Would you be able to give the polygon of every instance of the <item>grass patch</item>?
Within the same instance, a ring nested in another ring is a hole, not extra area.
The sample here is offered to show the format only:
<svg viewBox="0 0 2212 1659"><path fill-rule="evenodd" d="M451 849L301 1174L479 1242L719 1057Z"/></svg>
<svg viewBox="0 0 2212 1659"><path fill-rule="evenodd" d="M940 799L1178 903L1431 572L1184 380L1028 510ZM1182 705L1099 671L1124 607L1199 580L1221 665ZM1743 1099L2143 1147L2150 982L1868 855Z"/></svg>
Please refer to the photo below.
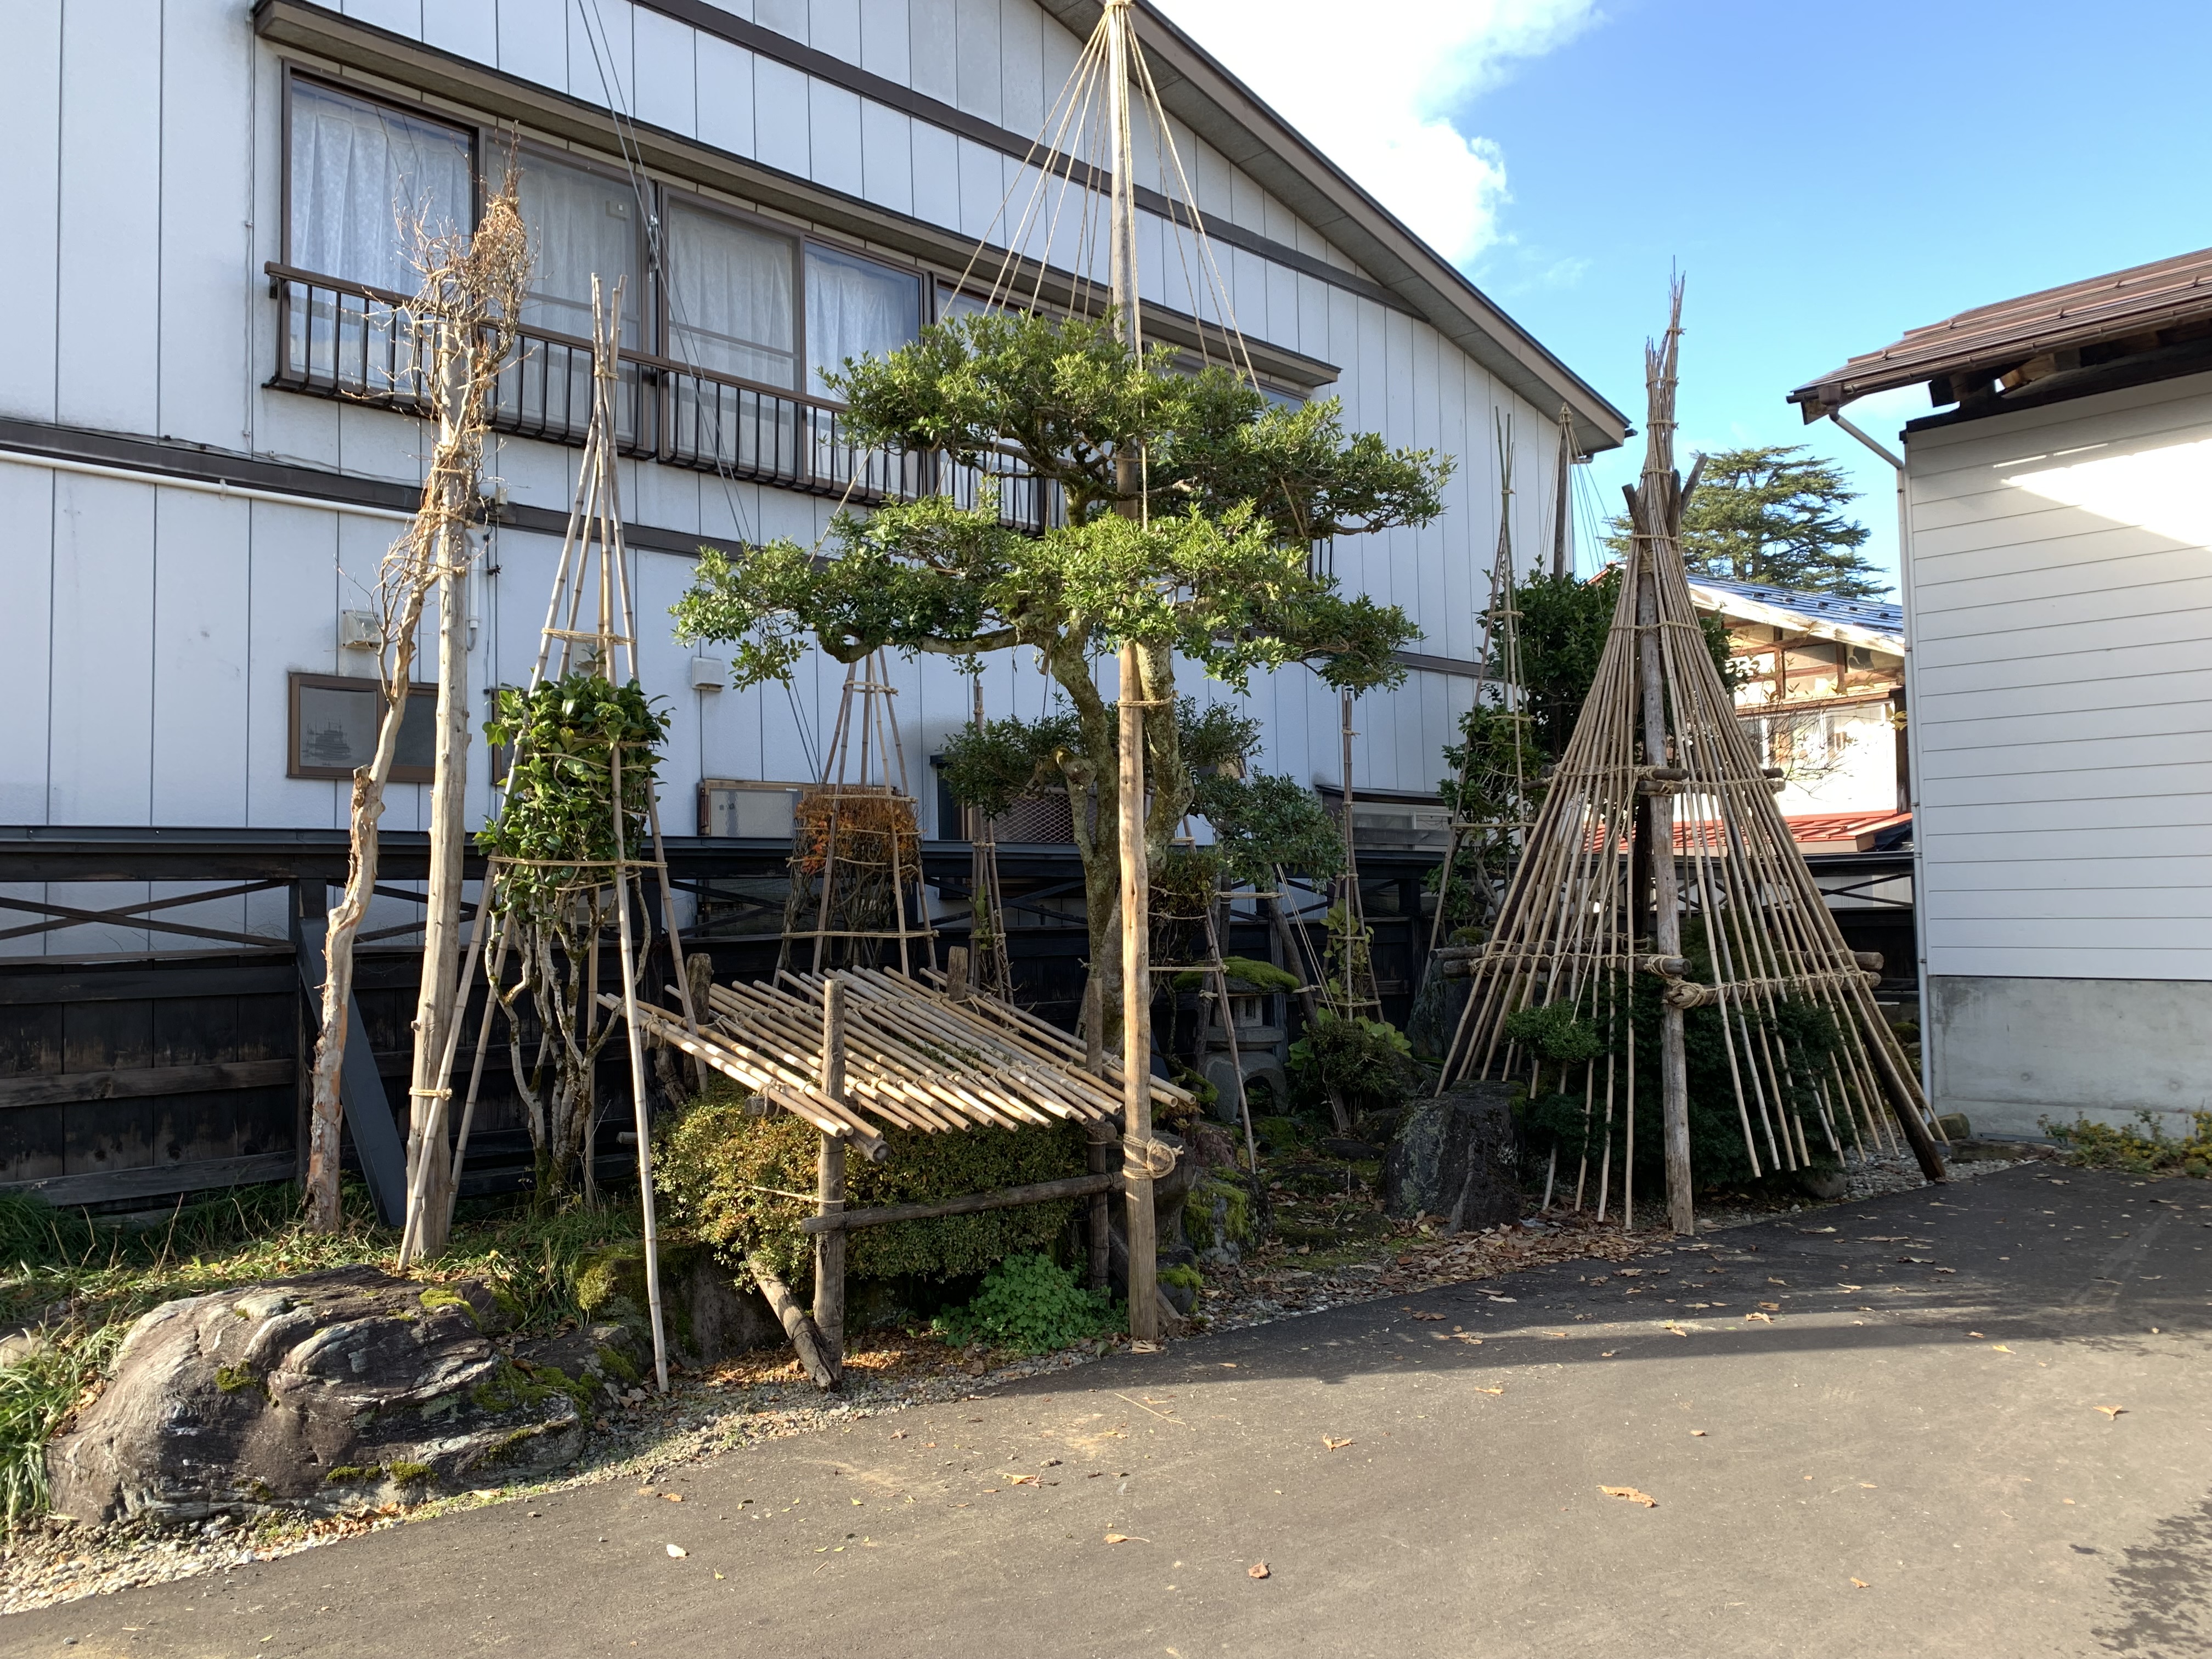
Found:
<svg viewBox="0 0 2212 1659"><path fill-rule="evenodd" d="M377 1226L365 1189L348 1182L342 1229L321 1235L305 1227L297 1188L288 1184L242 1189L179 1206L162 1224L129 1229L16 1194L0 1195L0 1327L40 1326L51 1346L0 1373L0 1517L9 1525L41 1511L48 1502L43 1447L88 1390L105 1377L124 1334L141 1316L165 1302L339 1267L367 1265L397 1273L398 1235ZM426 1307L459 1299L441 1281L485 1279L523 1335L549 1334L580 1319L574 1265L588 1251L639 1235L635 1205L542 1212L520 1199L463 1204L446 1255L410 1275L426 1284ZM240 1376L218 1387L258 1387L258 1378Z"/></svg>

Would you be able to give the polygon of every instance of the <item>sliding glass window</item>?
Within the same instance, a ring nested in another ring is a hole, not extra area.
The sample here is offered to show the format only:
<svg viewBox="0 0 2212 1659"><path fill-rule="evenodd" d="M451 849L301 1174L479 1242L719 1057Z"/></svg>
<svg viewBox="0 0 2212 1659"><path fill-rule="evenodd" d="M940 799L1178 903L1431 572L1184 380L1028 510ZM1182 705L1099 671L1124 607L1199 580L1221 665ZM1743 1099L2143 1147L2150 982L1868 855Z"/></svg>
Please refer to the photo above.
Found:
<svg viewBox="0 0 2212 1659"><path fill-rule="evenodd" d="M697 368L777 387L795 389L797 381L796 248L793 240L680 202L671 202L665 217L667 240L669 355Z"/></svg>
<svg viewBox="0 0 2212 1659"><path fill-rule="evenodd" d="M645 310L636 194L630 183L533 151L520 157L520 202L529 238L532 267L522 319L529 327L587 340L592 333L592 286L595 276L609 301L618 282L622 289L622 346L634 349L641 343L640 319Z"/></svg>
<svg viewBox="0 0 2212 1659"><path fill-rule="evenodd" d="M288 262L298 268L366 286L410 294L420 283L416 264L419 239L465 233L473 226L472 137L469 131L342 93L304 79L295 79L289 94Z"/></svg>
<svg viewBox="0 0 2212 1659"><path fill-rule="evenodd" d="M849 361L885 356L918 337L921 287L915 274L811 244L805 253L806 346L811 365L809 391L817 398L835 396L824 378L827 374L842 372Z"/></svg>

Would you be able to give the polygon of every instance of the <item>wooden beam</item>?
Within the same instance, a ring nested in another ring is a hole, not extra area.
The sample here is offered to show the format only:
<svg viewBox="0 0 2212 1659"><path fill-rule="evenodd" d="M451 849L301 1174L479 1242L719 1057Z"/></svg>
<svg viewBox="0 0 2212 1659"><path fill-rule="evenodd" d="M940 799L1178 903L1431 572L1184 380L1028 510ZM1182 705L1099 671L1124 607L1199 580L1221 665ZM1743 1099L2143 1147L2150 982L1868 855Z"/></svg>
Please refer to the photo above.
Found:
<svg viewBox="0 0 2212 1659"><path fill-rule="evenodd" d="M295 1154L289 1151L246 1157L172 1164L0 1183L0 1193L34 1195L54 1206L72 1206L169 1197L177 1194L289 1180L296 1171Z"/></svg>
<svg viewBox="0 0 2212 1659"><path fill-rule="evenodd" d="M945 1200L822 1213L800 1218L801 1231L819 1234L978 1212L1113 1192L1122 1185L1122 1177L1117 1171L1078 1176L965 1195Z"/></svg>
<svg viewBox="0 0 2212 1659"><path fill-rule="evenodd" d="M187 1066L133 1068L0 1079L0 1109L37 1106L292 1085L299 1066L295 1059L208 1063Z"/></svg>

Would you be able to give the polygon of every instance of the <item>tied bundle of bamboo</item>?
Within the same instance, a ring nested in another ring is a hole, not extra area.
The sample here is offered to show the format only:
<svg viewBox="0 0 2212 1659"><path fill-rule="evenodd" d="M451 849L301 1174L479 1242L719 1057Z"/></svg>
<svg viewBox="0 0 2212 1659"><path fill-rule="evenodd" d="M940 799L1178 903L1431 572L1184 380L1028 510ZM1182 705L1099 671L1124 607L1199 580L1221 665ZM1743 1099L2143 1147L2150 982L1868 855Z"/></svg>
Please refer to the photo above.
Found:
<svg viewBox="0 0 2212 1659"><path fill-rule="evenodd" d="M1622 1218L1633 1224L1632 1159L1639 1064L1647 1092L1656 1059L1670 1218L1676 1232L1693 1231L1684 1014L1711 1008L1753 1175L1893 1146L1899 1131L1931 1182L1944 1178L1925 1101L1871 992L1880 975L1847 946L1773 799L1776 785L1742 732L1691 603L1678 538L1688 494L1672 461L1682 289L1676 283L1664 342L1647 349L1648 450L1640 484L1626 489L1632 548L1605 652L1486 944L1466 960L1471 993L1446 1059L1443 1079L1521 1077L1538 1092L1579 1097L1583 1133L1573 1203L1581 1208L1593 1175L1601 1218L1611 1202L1615 1117L1626 1125L1630 1167L1622 1170ZM1659 981L1656 1057L1631 1014L1638 974ZM1793 1046L1784 1010L1808 1011L1831 1041ZM1685 921L1708 974L1685 954Z"/></svg>

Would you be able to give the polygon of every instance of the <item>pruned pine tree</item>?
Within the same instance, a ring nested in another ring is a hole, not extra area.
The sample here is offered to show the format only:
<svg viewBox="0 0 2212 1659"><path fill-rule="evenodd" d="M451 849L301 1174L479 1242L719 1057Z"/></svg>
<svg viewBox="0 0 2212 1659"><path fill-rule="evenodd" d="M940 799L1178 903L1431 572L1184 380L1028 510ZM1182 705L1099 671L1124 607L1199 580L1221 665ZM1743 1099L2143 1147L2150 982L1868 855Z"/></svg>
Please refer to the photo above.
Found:
<svg viewBox="0 0 2212 1659"><path fill-rule="evenodd" d="M312 1225L331 1231L340 1225L339 1160L342 1113L339 1084L352 983L354 941L371 901L378 869L378 830L408 696L419 628L431 587L446 580L451 616L441 616L441 638L450 642L462 626L459 590L470 557L467 529L480 499L483 446L499 376L513 351L531 261L513 170L489 200L473 234L417 233L422 285L402 322L416 350L419 396L436 422L436 435L416 519L383 561L378 596L383 626L378 667L381 708L376 746L368 764L356 771L350 799L349 875L343 898L329 913L320 1026L313 1067L307 1202ZM459 836L458 813L448 805L448 860L433 864L435 899L424 962L425 1010L436 1028L426 1035L418 1025L416 1074L423 1075L422 1056L440 1053L456 994ZM440 768L447 790L457 797L465 767L448 742L457 725L465 745L465 685L451 653L441 648Z"/></svg>
<svg viewBox="0 0 2212 1659"><path fill-rule="evenodd" d="M1102 652L1133 645L1136 683L1119 689L1148 708L1174 708L1178 656L1238 691L1254 672L1306 661L1332 686L1363 690L1403 678L1391 653L1419 634L1401 610L1346 593L1310 555L1316 543L1429 521L1437 514L1449 459L1345 433L1333 398L1285 411L1225 368L1180 374L1164 349L1139 354L1104 319L988 313L940 322L886 359L850 363L830 381L849 404L845 428L861 444L939 454L979 475L1024 468L1057 490L1064 520L1035 536L1003 523L988 489L973 508L939 495L836 519L833 558L786 540L737 560L708 550L675 613L683 638L732 645L738 684L785 678L811 642L846 664L879 648L966 659L1024 646L1036 651L1066 701L1052 729L1051 764L1075 804L1073 836L1085 874L1091 950L1109 1043L1121 1027L1116 702L1094 672ZM1177 720L1145 721L1146 858L1159 864L1193 804L1196 775Z"/></svg>

